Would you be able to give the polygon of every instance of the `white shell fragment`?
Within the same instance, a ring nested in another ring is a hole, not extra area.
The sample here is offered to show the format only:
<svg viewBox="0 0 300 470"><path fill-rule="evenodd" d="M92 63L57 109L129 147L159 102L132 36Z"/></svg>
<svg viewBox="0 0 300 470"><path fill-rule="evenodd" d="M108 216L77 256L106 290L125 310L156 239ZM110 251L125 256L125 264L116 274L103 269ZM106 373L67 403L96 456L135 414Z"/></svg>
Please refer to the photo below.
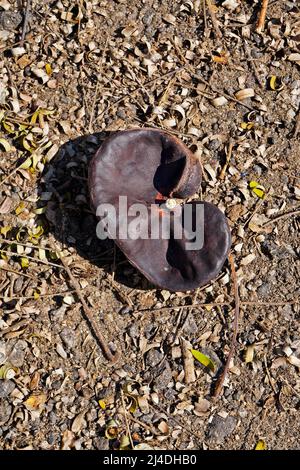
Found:
<svg viewBox="0 0 300 470"><path fill-rule="evenodd" d="M223 106L227 104L228 102L228 101L224 96L220 96L218 97L211 100L213 101L211 101L214 106L217 107Z"/></svg>
<svg viewBox="0 0 300 470"><path fill-rule="evenodd" d="M246 88L242 90L239 90L235 95L236 99L240 101L242 101L248 98L251 98L255 96L255 92L253 88Z"/></svg>

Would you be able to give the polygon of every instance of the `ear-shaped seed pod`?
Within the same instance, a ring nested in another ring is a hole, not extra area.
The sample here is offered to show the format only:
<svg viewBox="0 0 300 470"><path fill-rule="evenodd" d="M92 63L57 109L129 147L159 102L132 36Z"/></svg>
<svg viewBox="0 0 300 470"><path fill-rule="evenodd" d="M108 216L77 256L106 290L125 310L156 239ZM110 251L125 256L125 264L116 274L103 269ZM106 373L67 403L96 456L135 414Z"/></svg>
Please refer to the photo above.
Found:
<svg viewBox="0 0 300 470"><path fill-rule="evenodd" d="M201 181L201 166L198 160L181 141L166 132L156 129L144 128L117 132L104 141L92 161L89 170L89 185L91 201L95 211L101 206L110 204L115 210L116 219L114 223L115 235L109 233L132 264L138 268L154 285L174 291L184 291L194 289L205 284L217 276L225 261L231 244L230 232L225 216L217 207L209 203L198 201L193 201L186 204L178 204L178 199L183 199L193 195L199 188ZM143 214L136 224L130 208L137 203L143 206ZM126 215L126 224L131 228L130 237L120 233L120 228ZM158 222L157 236L153 238L151 221L155 215ZM168 216L169 236L165 237L162 227ZM121 211L120 196L124 198L125 204ZM99 218L103 221L104 214L98 212Z"/></svg>

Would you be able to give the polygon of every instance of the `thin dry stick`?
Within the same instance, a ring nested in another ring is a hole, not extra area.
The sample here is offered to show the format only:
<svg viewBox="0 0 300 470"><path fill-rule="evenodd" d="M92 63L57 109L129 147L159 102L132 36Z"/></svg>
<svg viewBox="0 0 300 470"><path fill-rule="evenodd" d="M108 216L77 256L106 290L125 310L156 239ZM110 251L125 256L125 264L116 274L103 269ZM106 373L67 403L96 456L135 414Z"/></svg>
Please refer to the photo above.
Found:
<svg viewBox="0 0 300 470"><path fill-rule="evenodd" d="M300 131L300 108L297 115L295 126L294 129L294 137L297 137Z"/></svg>
<svg viewBox="0 0 300 470"><path fill-rule="evenodd" d="M26 0L26 3L25 12L23 25L21 38L20 42L20 46L22 46L24 42L27 30L29 18L30 13L31 1L32 0Z"/></svg>
<svg viewBox="0 0 300 470"><path fill-rule="evenodd" d="M243 227L246 228L246 227L252 219L256 213L257 213L259 209L266 200L266 198L262 199L259 199L257 203L256 204L255 208L248 218L247 219L244 224Z"/></svg>
<svg viewBox="0 0 300 470"><path fill-rule="evenodd" d="M62 266L58 264L47 261L45 261L41 259L30 256L27 254L20 254L6 250L1 249L1 252L9 255L15 257L20 257L25 256L30 260L32 260L38 263L41 263L46 265L49 266L57 267L58 268L63 269L63 266Z"/></svg>
<svg viewBox="0 0 300 470"><path fill-rule="evenodd" d="M3 243L11 245L18 245L23 246L27 248L40 249L42 249L46 251L53 251L52 249L39 245L29 244L20 242L16 240L7 240L3 238L0 238L0 243Z"/></svg>
<svg viewBox="0 0 300 470"><path fill-rule="evenodd" d="M223 180L225 177L226 171L231 159L234 143L230 137L228 145L228 149L226 157L226 161L220 173L219 178L221 180Z"/></svg>
<svg viewBox="0 0 300 470"><path fill-rule="evenodd" d="M180 427L184 430L189 434L195 437L201 441L202 443L203 438L198 434L195 432L183 422L182 418L179 418L179 416L170 415L167 410L166 410L161 406L157 404L153 405L149 402L150 407L154 410L156 411L157 409L161 411L160 412L165 414Z"/></svg>
<svg viewBox="0 0 300 470"><path fill-rule="evenodd" d="M90 113L89 124L88 128L89 132L89 133L93 133L93 127L92 123L94 118L95 113L95 109L98 96L99 86L99 82L97 82L95 92L93 101Z"/></svg>
<svg viewBox="0 0 300 470"><path fill-rule="evenodd" d="M207 23L206 6L206 0L203 0L203 9L204 25L204 36L206 36L207 30Z"/></svg>
<svg viewBox="0 0 300 470"><path fill-rule="evenodd" d="M109 361L114 363L118 360L120 356L119 352L112 353L102 334L96 321L95 321L93 313L87 304L81 292L81 289L77 281L74 277L64 257L61 257L60 259L67 273L81 303L85 314L99 343L105 356Z"/></svg>
<svg viewBox="0 0 300 470"><path fill-rule="evenodd" d="M142 313L160 311L168 311L182 309L214 307L227 306L231 306L231 302L217 302L213 303L196 303L178 306L169 306L152 309L144 309L134 312L135 314ZM300 300L290 300L292 301L278 302L270 302L242 301L240 303L241 306L258 306L256 307L265 306L281 306L298 304Z"/></svg>
<svg viewBox="0 0 300 470"><path fill-rule="evenodd" d="M291 217L295 216L300 215L300 209L295 209L297 210L290 211L286 213L279 215L271 220L268 221L263 224L262 227L265 227L270 225L283 219L287 217Z"/></svg>
<svg viewBox="0 0 300 470"><path fill-rule="evenodd" d="M160 435L160 433L155 430L153 426L150 426L144 423L136 418L131 415L133 414L129 414L128 416L130 419L132 421L137 424L141 427L145 429L154 435Z"/></svg>
<svg viewBox="0 0 300 470"><path fill-rule="evenodd" d="M12 300L25 300L32 299L37 300L35 301L45 298L56 297L63 296L61 297L77 292L74 290L68 290L68 291L52 293L43 294L39 294L38 297L38 298L35 296L0 296L0 299L3 300L7 301L7 300L11 301Z"/></svg>
<svg viewBox="0 0 300 470"><path fill-rule="evenodd" d="M35 280L36 279L35 277L30 275L23 272L19 272L10 268L4 266L0 266L0 273L2 269L3 270L7 272L15 274L19 276L21 276Z"/></svg>
<svg viewBox="0 0 300 470"><path fill-rule="evenodd" d="M260 88L263 89L264 87L262 83L261 79L254 61L251 55L248 44L247 44L245 40L245 49L249 64L253 71L254 76Z"/></svg>
<svg viewBox="0 0 300 470"><path fill-rule="evenodd" d="M4 52L13 48L18 45L20 45L20 42L22 41L17 41L19 42L16 42L7 46L0 48L0 52Z"/></svg>
<svg viewBox="0 0 300 470"><path fill-rule="evenodd" d="M132 436L130 431L129 424L128 420L126 406L125 408L124 393L122 389L121 390L121 396L122 406L124 411L124 415L125 419L126 427L130 442L132 449L134 449L134 446Z"/></svg>
<svg viewBox="0 0 300 470"><path fill-rule="evenodd" d="M228 257L231 269L231 272L234 290L235 308L233 328L233 335L230 350L226 362L225 366L222 373L216 383L215 389L213 395L214 398L218 398L220 394L226 377L229 369L231 360L235 352L238 329L239 313L240 309L239 308L240 304L238 288L238 284L236 272L235 268L234 259L231 252Z"/></svg>
<svg viewBox="0 0 300 470"><path fill-rule="evenodd" d="M221 38L222 36L221 30L220 30L217 18L216 19L215 9L214 11L215 6L211 0L206 0L207 5L211 18L213 26L215 30L216 36L217 38Z"/></svg>
<svg viewBox="0 0 300 470"><path fill-rule="evenodd" d="M258 22L257 24L256 31L257 32L259 33L263 31L264 28L267 11L268 5L269 0L262 0L262 4Z"/></svg>

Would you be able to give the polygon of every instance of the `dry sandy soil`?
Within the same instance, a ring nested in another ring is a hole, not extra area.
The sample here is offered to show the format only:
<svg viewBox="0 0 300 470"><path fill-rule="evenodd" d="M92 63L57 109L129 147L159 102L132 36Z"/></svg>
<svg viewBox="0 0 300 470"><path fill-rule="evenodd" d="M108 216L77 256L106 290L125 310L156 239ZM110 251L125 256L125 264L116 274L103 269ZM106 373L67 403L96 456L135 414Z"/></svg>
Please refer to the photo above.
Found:
<svg viewBox="0 0 300 470"><path fill-rule="evenodd" d="M300 367L299 282L300 138L300 2L270 0L263 33L255 32L262 2L237 0L216 1L212 16L202 0L151 0L33 1L24 45L20 44L24 11L20 1L0 0L0 231L0 447L6 449L108 449L135 445L164 449L254 449L260 439L268 449L299 449ZM152 287L110 241L100 242L95 235L95 218L89 207L86 177L89 161L107 134L124 128L151 126L169 130L200 156L205 172L199 197L213 202L226 213L231 229L241 305L237 349L219 399L212 400L213 387L229 353L235 297L228 263L217 280L195 292L173 293ZM82 304L59 257L64 257L109 345L121 351L119 363L112 365L105 359L83 315ZM214 372L193 361L197 381L187 383L182 355L182 338L214 361ZM248 183L255 180L263 189L253 191ZM232 154L221 178L231 142ZM248 89L248 98L236 92Z"/></svg>

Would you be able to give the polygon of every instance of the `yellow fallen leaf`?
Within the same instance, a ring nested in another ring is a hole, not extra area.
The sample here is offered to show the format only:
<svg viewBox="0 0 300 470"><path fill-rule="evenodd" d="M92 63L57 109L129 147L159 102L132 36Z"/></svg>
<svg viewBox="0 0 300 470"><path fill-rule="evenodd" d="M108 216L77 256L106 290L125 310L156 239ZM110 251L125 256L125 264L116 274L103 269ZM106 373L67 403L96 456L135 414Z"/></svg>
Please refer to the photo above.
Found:
<svg viewBox="0 0 300 470"><path fill-rule="evenodd" d="M3 121L2 124L3 127L8 134L13 134L15 131L14 125L6 121Z"/></svg>
<svg viewBox="0 0 300 470"><path fill-rule="evenodd" d="M28 268L29 264L29 262L28 258L24 257L21 257L21 264L22 268Z"/></svg>
<svg viewBox="0 0 300 470"><path fill-rule="evenodd" d="M130 397L131 401L129 409L130 412L133 413L137 410L138 406L138 404L137 399L133 396L131 395Z"/></svg>
<svg viewBox="0 0 300 470"><path fill-rule="evenodd" d="M43 227L40 225L38 226L31 228L33 229L28 229L28 233L30 240L33 238L37 239L41 237L43 235L44 231Z"/></svg>
<svg viewBox="0 0 300 470"><path fill-rule="evenodd" d="M2 365L0 368L0 379L6 379L8 380L13 378L18 370L17 368L7 363L7 364Z"/></svg>
<svg viewBox="0 0 300 470"><path fill-rule="evenodd" d="M261 440L259 440L256 445L255 448L255 450L266 450L266 445L265 441Z"/></svg>
<svg viewBox="0 0 300 470"><path fill-rule="evenodd" d="M264 199L265 195L265 193L263 189L258 188L254 188L253 191L253 193L259 197L259 198Z"/></svg>
<svg viewBox="0 0 300 470"><path fill-rule="evenodd" d="M12 148L10 144L6 139L2 138L0 138L0 144L4 149L7 152L11 151Z"/></svg>
<svg viewBox="0 0 300 470"><path fill-rule="evenodd" d="M252 122L242 122L240 126L243 130L250 130L254 127L254 123Z"/></svg>
<svg viewBox="0 0 300 470"><path fill-rule="evenodd" d="M26 407L29 411L36 410L41 406L45 404L47 399L47 398L46 394L39 394L37 395L31 395L24 403Z"/></svg>
<svg viewBox="0 0 300 470"><path fill-rule="evenodd" d="M26 169L30 168L30 167L32 163L32 161L30 157L26 159L19 167L21 169Z"/></svg>
<svg viewBox="0 0 300 470"><path fill-rule="evenodd" d="M252 193L256 195L258 197L262 199L264 199L266 195L265 190L265 188L257 182L255 181L250 181L249 183L249 187L252 191Z"/></svg>
<svg viewBox="0 0 300 470"><path fill-rule="evenodd" d="M47 206L43 206L43 207L38 208L34 210L34 213L38 215L40 215L46 212Z"/></svg>
<svg viewBox="0 0 300 470"><path fill-rule="evenodd" d="M249 186L251 189L256 187L260 184L258 182L254 181L250 181L249 184Z"/></svg>
<svg viewBox="0 0 300 470"><path fill-rule="evenodd" d="M5 226L1 227L0 231L1 235L4 235L4 238L6 236L8 232L12 229L12 226Z"/></svg>
<svg viewBox="0 0 300 470"><path fill-rule="evenodd" d="M276 91L281 91L284 87L284 86L281 81L281 79L273 75L269 78L269 83L271 90Z"/></svg>
<svg viewBox="0 0 300 470"><path fill-rule="evenodd" d="M212 371L214 372L215 368L215 364L213 362L210 358L199 351L195 350L196 349L191 349L191 352L195 359L199 362L206 367L207 367Z"/></svg>
<svg viewBox="0 0 300 470"><path fill-rule="evenodd" d="M18 215L24 211L25 207L25 203L22 201L15 210L15 214Z"/></svg>
<svg viewBox="0 0 300 470"><path fill-rule="evenodd" d="M99 400L98 403L100 407L104 410L106 409L106 404L104 400Z"/></svg>
<svg viewBox="0 0 300 470"><path fill-rule="evenodd" d="M224 56L224 55L222 56L212 55L212 60L217 63L226 64L228 63L228 57Z"/></svg>
<svg viewBox="0 0 300 470"><path fill-rule="evenodd" d="M48 62L45 66L46 73L50 76L51 76L53 71L52 72L52 68L50 64Z"/></svg>
<svg viewBox="0 0 300 470"><path fill-rule="evenodd" d="M130 449L130 440L128 436L127 435L123 435L122 437L121 435L119 449L122 450L126 450Z"/></svg>

